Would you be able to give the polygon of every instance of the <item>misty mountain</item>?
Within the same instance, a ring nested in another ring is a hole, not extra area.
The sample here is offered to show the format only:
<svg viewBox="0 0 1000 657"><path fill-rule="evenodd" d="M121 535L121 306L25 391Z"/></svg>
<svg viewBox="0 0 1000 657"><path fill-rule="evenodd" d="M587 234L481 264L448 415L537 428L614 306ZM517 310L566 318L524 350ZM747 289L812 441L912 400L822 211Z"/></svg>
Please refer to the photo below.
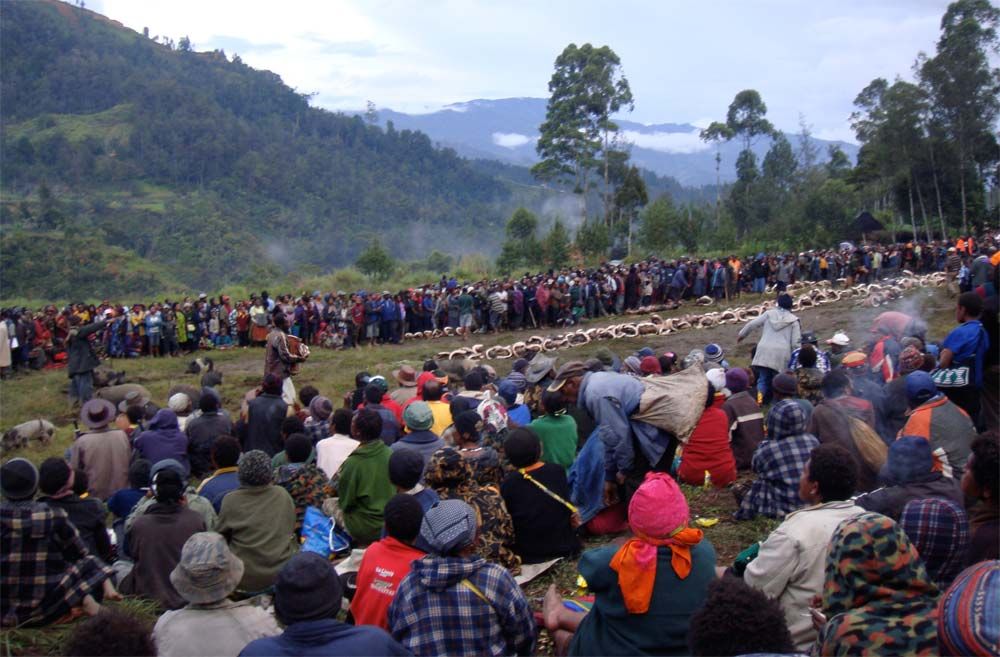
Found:
<svg viewBox="0 0 1000 657"><path fill-rule="evenodd" d="M440 145L452 148L461 155L473 158L494 159L513 164L529 166L536 162L535 144L538 134L538 127L544 120L547 100L540 98L508 98L493 100L474 100L449 105L436 112L424 114L407 114L388 109L378 109L378 122L385 127L390 120L396 129L420 130ZM617 122L624 136L632 145L632 159L634 164L663 176L667 176L686 186L712 185L716 182L715 148L698 138L699 129L691 124L663 123L648 125L618 117ZM735 162L741 146L737 141L722 145L721 177L724 183L735 179ZM853 144L815 139L821 157L825 158L828 145L837 143L853 161L859 148ZM754 147L760 162L769 147L771 140L761 139ZM785 133L796 148L799 136Z"/></svg>

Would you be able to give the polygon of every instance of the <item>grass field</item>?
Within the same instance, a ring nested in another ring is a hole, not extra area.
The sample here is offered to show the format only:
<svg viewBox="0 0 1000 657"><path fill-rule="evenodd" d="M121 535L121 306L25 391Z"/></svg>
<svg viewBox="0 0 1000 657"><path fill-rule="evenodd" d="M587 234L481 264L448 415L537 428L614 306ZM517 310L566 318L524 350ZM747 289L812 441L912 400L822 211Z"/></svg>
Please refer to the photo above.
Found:
<svg viewBox="0 0 1000 657"><path fill-rule="evenodd" d="M405 362L419 369L423 361L439 352L462 347L460 339L446 339L408 342L402 345L338 351L316 349L295 381L298 387L311 383L338 405L343 394L352 389L355 373L362 370L391 377L391 372ZM61 455L72 440L74 413L65 398L67 380L63 371L49 371L17 377L0 383L0 427L5 428L38 417L51 419L58 427L57 439L48 448L31 447L4 455L4 459L18 454L37 462L51 455ZM873 318L888 308L901 309L925 317L930 327L928 339L941 340L954 325L953 304L940 289L916 290L894 304L877 309L856 307L852 302L841 302L799 312L804 330L814 330L822 340L837 330L846 330L856 344L862 341ZM703 530L716 549L720 565L729 565L745 546L764 538L778 522L765 519L737 523L730 518L736 505L729 491L683 486L694 518L719 519L718 523ZM715 341L725 347L731 365L749 365L752 338L737 346L735 338L740 325L727 325L708 329L683 331L666 337L653 336L596 343L556 353L560 361L588 358L603 345L624 356L646 345L660 351L670 349L682 354ZM176 358L117 360L110 364L117 370L126 370L128 380L148 387L156 404L165 405L167 391L175 384L198 385L198 376L183 373L191 357ZM263 350L236 350L209 353L225 377L220 390L226 407L232 413L238 412L241 395L259 383L263 367ZM0 644L4 654L50 654L57 652L67 628L4 632ZM576 563L565 560L527 586L526 591L539 610L546 587L553 582L566 594L576 587ZM466 344L506 344L527 338L528 332L476 336ZM148 603L132 600L121 603L145 618L155 620L156 609ZM513 361L491 361L501 376L507 373ZM660 315L667 316L704 312L704 309L685 308ZM539 654L547 654L551 647L542 633ZM588 548L604 544L606 539L589 541Z"/></svg>

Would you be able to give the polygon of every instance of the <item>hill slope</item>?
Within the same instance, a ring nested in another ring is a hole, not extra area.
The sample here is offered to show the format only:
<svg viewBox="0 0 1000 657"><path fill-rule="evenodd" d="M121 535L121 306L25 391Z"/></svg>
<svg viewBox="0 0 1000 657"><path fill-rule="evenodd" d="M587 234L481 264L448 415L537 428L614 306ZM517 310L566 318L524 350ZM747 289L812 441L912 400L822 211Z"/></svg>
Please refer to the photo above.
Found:
<svg viewBox="0 0 1000 657"><path fill-rule="evenodd" d="M68 239L80 234L123 249L149 261L162 278L200 287L256 278L308 264L325 267L348 263L372 236L379 236L399 257L420 256L425 245L456 252L466 244L481 243L483 230L501 226L515 203L510 188L447 149L436 149L426 135L408 130L383 130L360 119L309 107L308 99L289 88L274 73L255 70L221 52L200 53L165 46L92 12L52 0L3 3L0 25L0 83L3 92L2 179L4 279L29 277L17 265L32 254L13 232L62 230ZM67 294L83 292L88 283L70 270ZM27 281L16 286L22 294L47 294ZM39 197L42 182L53 192L47 205Z"/></svg>
<svg viewBox="0 0 1000 657"><path fill-rule="evenodd" d="M475 100L450 105L437 112L422 114L406 114L387 109L379 111L379 122L384 125L391 120L396 127L423 131L440 144L453 148L460 154L472 157L497 159L509 163L530 166L536 162L535 143L539 126L544 120L547 100L540 98L508 98L492 100ZM715 185L716 180L714 148L700 141L698 128L689 124L668 123L648 125L620 118L617 122L627 140L633 144L632 162L662 176L670 177L687 186ZM722 180L727 183L735 179L735 163L741 146L735 142L722 145ZM814 139L824 159L827 146L836 143L854 160L859 149L852 144ZM770 145L769 139L762 139L754 147L760 161ZM793 144L797 143L796 135L786 135Z"/></svg>

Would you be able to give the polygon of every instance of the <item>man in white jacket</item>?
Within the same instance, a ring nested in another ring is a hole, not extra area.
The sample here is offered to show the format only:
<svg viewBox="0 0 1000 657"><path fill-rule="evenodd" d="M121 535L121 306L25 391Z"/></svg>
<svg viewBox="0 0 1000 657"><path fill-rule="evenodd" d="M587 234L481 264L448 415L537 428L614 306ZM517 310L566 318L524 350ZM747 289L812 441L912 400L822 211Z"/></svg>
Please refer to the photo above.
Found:
<svg viewBox="0 0 1000 657"><path fill-rule="evenodd" d="M763 328L761 339L757 345L752 364L757 376L757 386L764 404L769 404L772 398L771 383L774 377L785 370L793 350L799 347L801 339L801 329L798 317L791 312L793 301L789 294L780 294L777 301L778 307L772 308L745 324L739 332L737 342L741 341L752 331L759 327Z"/></svg>
<svg viewBox="0 0 1000 657"><path fill-rule="evenodd" d="M851 500L856 479L856 467L852 455L839 445L828 443L814 449L800 480L799 495L809 506L789 514L760 546L759 554L746 568L743 581L778 601L782 607L796 650L807 653L817 637L808 610L811 599L821 593L825 579L824 570L830 542L836 529L844 520L865 512Z"/></svg>

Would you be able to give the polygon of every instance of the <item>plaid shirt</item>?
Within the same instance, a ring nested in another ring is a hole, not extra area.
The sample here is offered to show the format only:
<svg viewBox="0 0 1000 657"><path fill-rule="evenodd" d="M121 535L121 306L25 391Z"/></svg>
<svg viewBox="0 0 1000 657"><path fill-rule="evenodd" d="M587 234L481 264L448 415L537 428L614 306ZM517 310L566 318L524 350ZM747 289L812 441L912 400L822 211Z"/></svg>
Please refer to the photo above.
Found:
<svg viewBox="0 0 1000 657"><path fill-rule="evenodd" d="M479 558L441 557L429 555L413 563L411 572L400 584L389 611L389 626L393 637L417 657L431 656L530 655L535 639L535 622L528 600L509 572L502 567ZM478 592L465 585L463 581L471 583Z"/></svg>
<svg viewBox="0 0 1000 657"><path fill-rule="evenodd" d="M4 627L30 623L45 623L53 621L81 603L84 597L100 589L103 581L113 572L95 556L90 555L64 511L38 502L4 502L0 507L0 574L1 587L0 610Z"/></svg>
<svg viewBox="0 0 1000 657"><path fill-rule="evenodd" d="M752 469L757 475L748 493L742 500L736 515L737 519L749 519L757 515L779 518L801 507L803 503L798 494L799 480L813 449L819 445L817 438L810 434L804 433L799 435L773 440L766 440L759 445L752 458Z"/></svg>
<svg viewBox="0 0 1000 657"><path fill-rule="evenodd" d="M306 420L304 424L306 432L314 445L321 440L330 436L329 421L317 420L311 417Z"/></svg>

